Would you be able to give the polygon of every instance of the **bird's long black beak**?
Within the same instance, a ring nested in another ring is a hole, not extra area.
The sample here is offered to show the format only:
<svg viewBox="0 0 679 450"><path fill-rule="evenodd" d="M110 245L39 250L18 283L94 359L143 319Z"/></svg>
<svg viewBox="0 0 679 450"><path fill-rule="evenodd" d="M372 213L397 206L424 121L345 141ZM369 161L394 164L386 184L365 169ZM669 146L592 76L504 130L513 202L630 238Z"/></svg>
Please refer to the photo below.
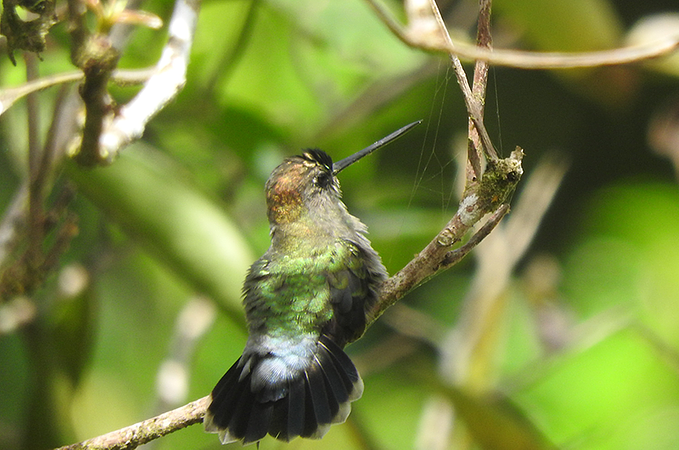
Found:
<svg viewBox="0 0 679 450"><path fill-rule="evenodd" d="M422 120L418 120L403 127L383 138L377 141L371 145L357 152L352 155L333 164L333 175L337 174L344 169L365 156L395 140L422 122Z"/></svg>

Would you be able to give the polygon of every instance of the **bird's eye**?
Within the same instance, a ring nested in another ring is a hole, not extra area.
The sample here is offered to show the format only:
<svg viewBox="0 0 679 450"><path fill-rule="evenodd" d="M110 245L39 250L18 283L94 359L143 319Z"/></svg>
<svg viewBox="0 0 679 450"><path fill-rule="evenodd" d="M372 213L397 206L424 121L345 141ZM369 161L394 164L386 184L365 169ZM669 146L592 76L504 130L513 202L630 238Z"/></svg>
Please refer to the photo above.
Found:
<svg viewBox="0 0 679 450"><path fill-rule="evenodd" d="M314 179L315 184L321 188L326 188L329 184L330 183L332 178L332 174L328 172L324 171L321 171Z"/></svg>

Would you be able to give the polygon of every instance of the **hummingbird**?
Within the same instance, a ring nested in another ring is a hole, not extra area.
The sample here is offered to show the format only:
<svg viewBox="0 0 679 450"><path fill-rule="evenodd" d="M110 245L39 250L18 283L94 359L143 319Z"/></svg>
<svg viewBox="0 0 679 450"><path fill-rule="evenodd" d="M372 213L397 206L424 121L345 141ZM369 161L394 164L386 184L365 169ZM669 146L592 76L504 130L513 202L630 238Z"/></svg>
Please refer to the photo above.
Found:
<svg viewBox="0 0 679 450"><path fill-rule="evenodd" d="M377 301L380 286L387 277L387 271L366 236L367 228L359 219L350 214L342 200L337 174L366 155L394 140L422 121L418 121L404 127L347 158L334 163L328 154L318 149L308 149L300 155L287 158L272 172L265 185L266 200L271 242L269 249L249 269L243 287L243 301L249 336L242 354L215 386L204 419L205 431L218 434L222 444L239 441L243 444L258 442L268 434L281 441L289 441L297 437L321 439L333 424L345 422L350 412L351 403L361 397L364 387L358 371L343 349L362 335L366 326L366 313Z"/></svg>

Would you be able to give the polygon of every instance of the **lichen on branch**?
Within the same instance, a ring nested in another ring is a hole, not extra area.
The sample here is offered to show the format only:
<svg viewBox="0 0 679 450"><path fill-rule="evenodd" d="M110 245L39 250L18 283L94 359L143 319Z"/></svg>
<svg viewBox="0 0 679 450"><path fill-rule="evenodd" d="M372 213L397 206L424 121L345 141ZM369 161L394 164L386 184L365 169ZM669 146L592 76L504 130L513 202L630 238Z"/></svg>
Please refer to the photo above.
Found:
<svg viewBox="0 0 679 450"><path fill-rule="evenodd" d="M0 20L0 33L6 37L9 60L16 66L16 61L14 55L14 50L25 50L39 54L45 50L45 44L46 36L52 26L56 23L55 0L3 0L3 11ZM18 6L38 15L35 19L28 21L21 20L16 10Z"/></svg>

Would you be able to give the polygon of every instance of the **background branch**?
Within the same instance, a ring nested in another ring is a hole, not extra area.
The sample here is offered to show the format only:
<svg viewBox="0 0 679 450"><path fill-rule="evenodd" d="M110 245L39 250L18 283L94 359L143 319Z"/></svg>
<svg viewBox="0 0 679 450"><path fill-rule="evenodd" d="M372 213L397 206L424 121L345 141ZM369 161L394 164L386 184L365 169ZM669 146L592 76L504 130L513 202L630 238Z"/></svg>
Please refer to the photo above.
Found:
<svg viewBox="0 0 679 450"><path fill-rule="evenodd" d="M81 81L84 77L83 71L77 71L67 72L51 75L28 81L18 87L0 89L0 116L11 108L15 102L25 97L34 92L38 92L48 88L62 84L66 84ZM115 69L111 75L111 81L117 85L126 86L141 84L147 81L151 75L155 72L155 67L150 67L152 68L127 70Z"/></svg>
<svg viewBox="0 0 679 450"><path fill-rule="evenodd" d="M405 29L378 0L366 0L379 18L402 42L414 48L455 55L463 60L483 60L493 65L514 67L524 69L561 69L604 66L634 63L668 54L676 50L679 45L679 37L671 35L663 39L616 49L581 53L541 52L530 52L501 49L489 50L465 43L457 41L453 43L441 38L423 35L418 27L409 24Z"/></svg>
<svg viewBox="0 0 679 450"><path fill-rule="evenodd" d="M168 31L168 42L156 67L156 72L149 78L140 92L132 100L122 107L113 121L105 127L99 139L99 152L102 159L110 163L115 159L121 149L143 135L147 123L172 100L176 97L183 87L186 81L186 72L188 64L199 11L201 4L201 0L176 0Z"/></svg>

